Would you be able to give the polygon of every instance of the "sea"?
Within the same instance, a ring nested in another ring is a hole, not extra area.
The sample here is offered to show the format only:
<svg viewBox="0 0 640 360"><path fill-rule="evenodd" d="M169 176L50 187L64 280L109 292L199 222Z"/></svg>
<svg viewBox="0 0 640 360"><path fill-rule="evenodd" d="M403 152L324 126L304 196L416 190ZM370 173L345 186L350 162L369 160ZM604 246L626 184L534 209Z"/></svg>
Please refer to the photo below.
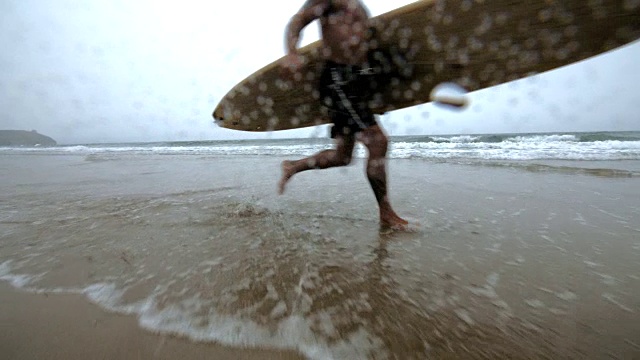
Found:
<svg viewBox="0 0 640 360"><path fill-rule="evenodd" d="M504 134L392 136L388 155L388 159L411 159L464 161L505 160L544 160L599 161L640 160L640 131L628 131L626 132L569 132ZM92 144L61 145L54 147L9 147L0 148L0 154L15 153L36 153L89 155L93 154L168 155L283 156L299 157L311 155L332 145L331 139L314 137L312 138L242 140L225 140ZM355 158L366 158L366 149L360 146L356 148Z"/></svg>
<svg viewBox="0 0 640 360"><path fill-rule="evenodd" d="M391 136L387 159L403 159L452 164L507 167L529 171L546 171L614 177L640 177L640 130L619 132L570 132L437 135ZM327 137L310 137L285 139L273 138L261 139L118 143L78 144L61 145L53 147L0 147L0 154L22 154L71 155L84 156L88 159L106 159L139 158L148 155L160 156L167 155L179 156L192 155L203 157L232 157L245 156L299 158L309 156L333 146L333 140ZM361 144L356 144L354 159L365 159L368 151Z"/></svg>

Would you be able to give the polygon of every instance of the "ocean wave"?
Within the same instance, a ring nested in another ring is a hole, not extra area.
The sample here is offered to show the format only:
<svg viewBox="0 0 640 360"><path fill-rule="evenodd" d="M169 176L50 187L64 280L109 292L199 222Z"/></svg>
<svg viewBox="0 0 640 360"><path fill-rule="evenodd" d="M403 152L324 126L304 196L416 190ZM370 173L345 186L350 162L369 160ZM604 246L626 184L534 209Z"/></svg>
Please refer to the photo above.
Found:
<svg viewBox="0 0 640 360"><path fill-rule="evenodd" d="M557 137L552 140L536 141L529 139L523 140L515 138L509 141L497 142L439 143L427 143L403 142L393 143L389 156L391 158L406 159L470 159L493 160L601 160L640 160L640 142L604 141L587 143L575 141L569 141L564 137Z"/></svg>
<svg viewBox="0 0 640 360"><path fill-rule="evenodd" d="M522 143L533 143L537 144L544 143L570 142L574 142L578 141L578 137L576 135L566 134L554 134L550 135L546 135L524 136L506 137L503 141L509 142Z"/></svg>
<svg viewBox="0 0 640 360"><path fill-rule="evenodd" d="M634 132L625 133L525 134L498 134L442 136L408 136L392 137L388 157L398 159L452 159L519 160L640 160L640 133ZM305 157L332 147L331 139L284 139L229 141L211 141L164 143L78 145L43 148L0 148L0 154L84 155L88 161L97 161L105 159L117 159L121 156L168 155L229 156L264 156ZM365 158L367 153L361 145L357 145L355 154L355 158Z"/></svg>
<svg viewBox="0 0 640 360"><path fill-rule="evenodd" d="M640 141L640 134L632 131L627 133L574 133L542 134L497 134L475 135L427 136L398 137L399 140L409 142L456 143L491 143L512 142L535 143L564 142L598 142L609 141L632 142Z"/></svg>
<svg viewBox="0 0 640 360"><path fill-rule="evenodd" d="M640 141L640 135L637 135L637 133L626 133L628 134L620 133L611 134L609 133L592 133L588 134L583 134L579 136L579 142L597 142L608 141L631 142L636 142Z"/></svg>

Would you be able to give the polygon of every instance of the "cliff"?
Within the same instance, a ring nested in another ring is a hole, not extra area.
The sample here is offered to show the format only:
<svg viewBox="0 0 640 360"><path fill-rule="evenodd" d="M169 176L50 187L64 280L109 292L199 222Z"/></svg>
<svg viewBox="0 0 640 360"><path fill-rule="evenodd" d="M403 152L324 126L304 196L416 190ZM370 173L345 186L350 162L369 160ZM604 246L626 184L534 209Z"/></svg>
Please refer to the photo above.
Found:
<svg viewBox="0 0 640 360"><path fill-rule="evenodd" d="M14 130L0 130L0 146L6 147L15 146L54 146L58 143L55 140L47 136L39 134L34 130L30 131Z"/></svg>

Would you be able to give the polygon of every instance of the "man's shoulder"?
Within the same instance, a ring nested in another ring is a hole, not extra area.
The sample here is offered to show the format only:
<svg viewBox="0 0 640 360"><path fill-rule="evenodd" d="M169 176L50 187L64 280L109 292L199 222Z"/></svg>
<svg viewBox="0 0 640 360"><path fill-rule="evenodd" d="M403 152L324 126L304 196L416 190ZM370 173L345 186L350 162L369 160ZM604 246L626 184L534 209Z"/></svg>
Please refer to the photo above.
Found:
<svg viewBox="0 0 640 360"><path fill-rule="evenodd" d="M332 0L306 0L302 7L302 9L309 9L321 6L319 7L325 8L331 6L333 2Z"/></svg>
<svg viewBox="0 0 640 360"><path fill-rule="evenodd" d="M301 9L301 11L312 11L316 17L323 17L328 15L333 12L337 11L336 1L332 0L306 0L304 4Z"/></svg>
<svg viewBox="0 0 640 360"><path fill-rule="evenodd" d="M312 7L318 5L332 5L333 1L331 0L306 0L303 7Z"/></svg>

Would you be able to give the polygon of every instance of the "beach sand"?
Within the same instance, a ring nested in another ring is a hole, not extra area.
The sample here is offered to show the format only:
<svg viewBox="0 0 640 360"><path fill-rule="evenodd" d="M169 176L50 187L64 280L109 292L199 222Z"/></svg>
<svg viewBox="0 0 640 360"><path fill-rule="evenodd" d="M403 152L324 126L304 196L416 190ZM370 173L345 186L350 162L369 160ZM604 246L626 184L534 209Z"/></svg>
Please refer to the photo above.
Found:
<svg viewBox="0 0 640 360"><path fill-rule="evenodd" d="M17 291L6 284L0 284L0 353L2 358L19 360L34 359L58 359L62 360L83 359L235 359L251 360L266 359L304 359L299 355L289 351L279 351L260 349L241 349L221 346L214 344L195 343L187 339L173 336L159 335L140 329L134 317L108 313L77 295L58 294L54 295L41 294L35 295Z"/></svg>
<svg viewBox="0 0 640 360"><path fill-rule="evenodd" d="M414 160L390 161L390 196L398 213L416 222L416 232L379 233L375 201L364 176L362 159L346 168L304 173L294 176L283 196L275 195L281 158L272 156L191 156L96 154L87 156L65 155L8 155L0 158L0 278L21 289L0 288L2 323L0 350L16 359L40 358L45 354L67 358L293 358L299 353L308 358L357 358L534 359L547 358L640 359L640 182L633 172L608 170L639 166L635 163L483 164L465 165ZM280 351L242 350L246 347Z"/></svg>

